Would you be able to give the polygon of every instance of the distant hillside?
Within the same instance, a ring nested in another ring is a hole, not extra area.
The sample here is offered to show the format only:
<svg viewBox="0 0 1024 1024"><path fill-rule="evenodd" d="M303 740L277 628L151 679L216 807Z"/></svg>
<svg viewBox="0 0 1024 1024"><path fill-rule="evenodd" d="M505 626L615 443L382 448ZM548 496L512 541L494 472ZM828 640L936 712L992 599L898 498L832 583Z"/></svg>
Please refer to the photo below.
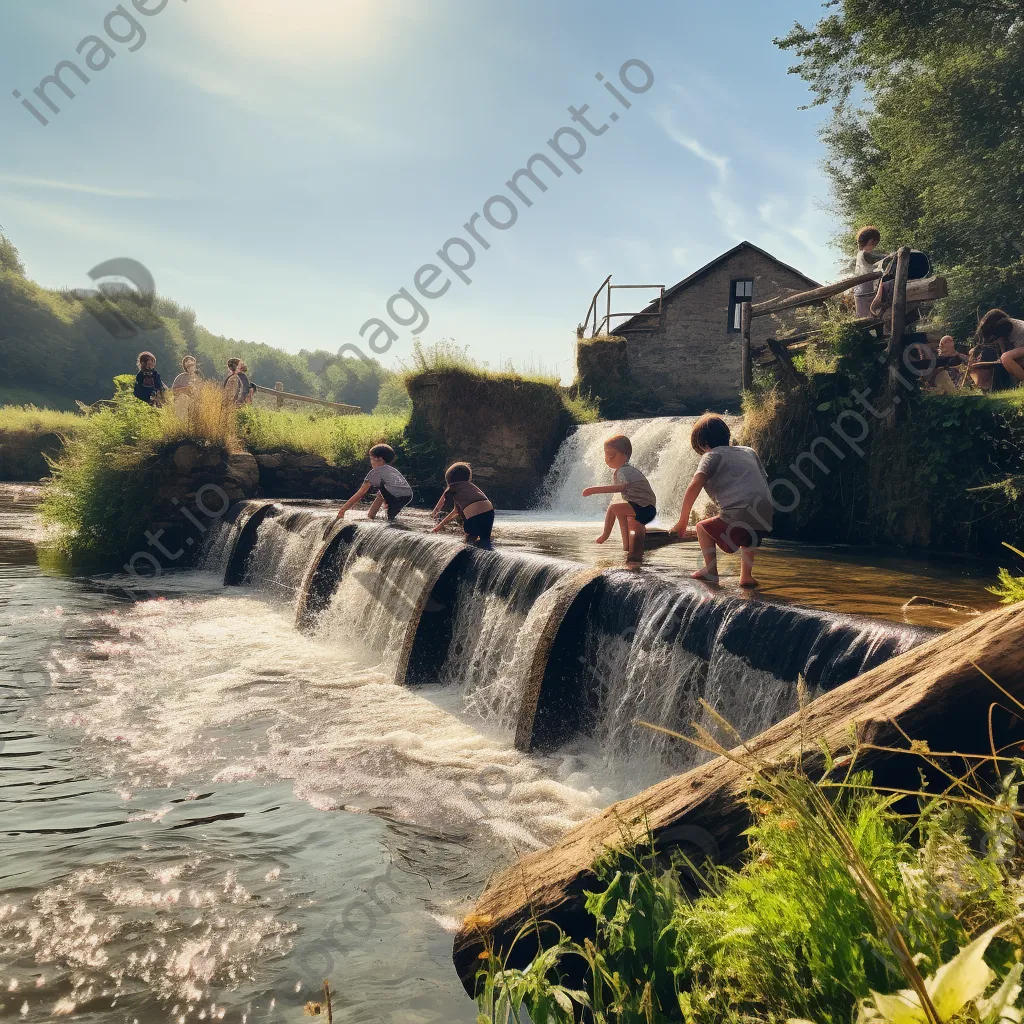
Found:
<svg viewBox="0 0 1024 1024"><path fill-rule="evenodd" d="M179 371L181 359L188 353L197 357L203 375L217 380L225 375L225 361L234 355L246 361L252 381L271 388L280 380L288 391L358 406L371 412L383 397L387 405L402 405L405 389L396 386L395 374L376 363L351 358L341 359L328 351L289 353L265 344L214 335L199 324L194 310L157 295L148 307L139 304L137 293L128 289L105 289L103 297L81 301L69 290L46 290L28 279L15 246L0 235L0 404L31 404L54 408L74 409L76 399L89 403L112 395L114 375L134 371L137 352L150 349L157 357L158 367L168 384Z"/></svg>

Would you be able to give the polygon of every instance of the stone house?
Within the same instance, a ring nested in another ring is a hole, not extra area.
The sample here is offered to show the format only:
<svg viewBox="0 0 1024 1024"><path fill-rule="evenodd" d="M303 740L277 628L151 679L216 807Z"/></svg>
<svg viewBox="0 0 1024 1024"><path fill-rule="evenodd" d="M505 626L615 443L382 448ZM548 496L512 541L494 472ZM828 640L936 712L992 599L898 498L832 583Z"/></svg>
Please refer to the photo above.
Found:
<svg viewBox="0 0 1024 1024"><path fill-rule="evenodd" d="M816 288L819 284L746 240L664 291L661 317L652 316L657 310L657 303L610 329L611 338L580 339L577 348L578 380L582 390L600 398L603 413L609 416L701 413L706 410L733 411L740 405L740 305L746 300L761 302L783 294ZM752 322L752 346L771 338L779 325L772 317L763 317Z"/></svg>

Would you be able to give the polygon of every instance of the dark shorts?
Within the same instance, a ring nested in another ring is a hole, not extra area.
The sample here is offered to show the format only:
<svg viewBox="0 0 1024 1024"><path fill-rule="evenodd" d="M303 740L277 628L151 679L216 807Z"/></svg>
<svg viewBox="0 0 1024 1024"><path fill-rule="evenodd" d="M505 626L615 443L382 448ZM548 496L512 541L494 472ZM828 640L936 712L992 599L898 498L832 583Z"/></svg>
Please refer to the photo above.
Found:
<svg viewBox="0 0 1024 1024"><path fill-rule="evenodd" d="M494 520L494 510L492 509L468 518L464 522L464 532L467 537L474 537L483 542L490 542Z"/></svg>
<svg viewBox="0 0 1024 1024"><path fill-rule="evenodd" d="M382 485L379 489L380 496L384 499L387 509L387 516L390 521L394 521L405 506L409 504L412 499L412 495L404 496L394 496L386 487Z"/></svg>
<svg viewBox="0 0 1024 1024"><path fill-rule="evenodd" d="M643 525L650 523L656 517L656 506L651 506L639 505L632 502L627 502L633 510L636 521Z"/></svg>
<svg viewBox="0 0 1024 1024"><path fill-rule="evenodd" d="M735 553L740 547L759 548L766 532L757 530L743 523L728 524L720 516L704 521L699 524L712 536L719 548L728 553Z"/></svg>

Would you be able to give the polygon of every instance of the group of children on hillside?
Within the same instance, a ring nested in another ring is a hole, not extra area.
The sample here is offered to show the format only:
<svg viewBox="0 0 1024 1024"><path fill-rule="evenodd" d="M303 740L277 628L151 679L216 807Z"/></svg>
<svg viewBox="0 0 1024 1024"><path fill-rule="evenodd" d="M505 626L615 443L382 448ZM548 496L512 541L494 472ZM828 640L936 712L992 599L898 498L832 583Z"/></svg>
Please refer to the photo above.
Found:
<svg viewBox="0 0 1024 1024"><path fill-rule="evenodd" d="M691 429L691 447L702 457L684 496L679 518L670 531L683 539L697 539L705 565L691 575L711 583L718 583L717 550L741 554L740 586L747 588L759 585L752 572L756 551L772 528L773 508L765 469L753 448L731 445L730 427L722 417L709 413L700 418ZM582 492L584 497L601 494L618 494L625 500L612 502L607 509L603 530L596 543L605 544L617 523L629 564L637 565L642 560L647 526L657 515L657 498L645 474L630 463L633 448L627 436L618 434L607 439L604 446L604 462L613 471L612 484L590 486ZM438 522L432 532L438 532L456 516L461 516L466 542L489 548L494 520L494 507L483 491L473 482L472 468L467 462L456 462L445 471L446 488L431 513L436 519L450 503L453 509ZM377 491L367 515L373 519L386 504L388 521L394 522L413 496L413 488L394 465L395 451L387 444L378 444L369 450L370 470L360 488L339 509L338 520L372 490ZM703 490L719 507L719 512L689 527L690 514Z"/></svg>
<svg viewBox="0 0 1024 1024"><path fill-rule="evenodd" d="M176 376L169 389L156 369L157 360L153 352L143 351L137 357L137 371L133 391L134 397L150 405L159 406L163 404L168 391L176 395L190 394L193 388L203 380L196 358L190 355L184 357L181 364L182 372ZM228 374L222 384L225 400L239 406L252 402L255 387L248 378L248 369L243 360L233 357L226 362Z"/></svg>
<svg viewBox="0 0 1024 1024"><path fill-rule="evenodd" d="M959 388L972 387L984 392L1011 387L1024 380L1024 321L1011 318L1002 309L992 309L982 317L972 339L973 345L967 355L956 349L956 340L949 334L941 338L937 353L922 340L908 345L910 365L921 373L923 386L942 393L950 393ZM892 303L893 283L891 270L876 280L863 281L852 289L857 316L861 318L879 317L886 305ZM880 263L892 259L876 250L881 240L881 232L874 226L865 226L858 232L855 274L859 276L878 272Z"/></svg>

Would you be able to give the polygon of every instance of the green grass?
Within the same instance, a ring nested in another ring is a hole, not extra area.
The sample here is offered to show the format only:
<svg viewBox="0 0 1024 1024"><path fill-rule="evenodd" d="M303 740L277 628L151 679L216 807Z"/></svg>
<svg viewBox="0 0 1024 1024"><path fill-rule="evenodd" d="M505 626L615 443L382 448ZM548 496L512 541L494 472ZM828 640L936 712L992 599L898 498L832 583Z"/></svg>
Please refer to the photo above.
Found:
<svg viewBox="0 0 1024 1024"><path fill-rule="evenodd" d="M87 417L81 413L42 408L29 405L0 405L0 437L18 435L32 436L47 433L61 433L71 435L81 432L86 427Z"/></svg>
<svg viewBox="0 0 1024 1024"><path fill-rule="evenodd" d="M840 786L817 785L792 772L759 777L750 800L754 820L746 856L738 869L678 862L669 867L640 850L608 855L597 867L600 885L585 899L596 937L579 944L564 936L554 938L525 970L505 969L500 959L489 951L478 978L481 1021L513 1024L523 1007L534 1021L573 1024L583 1009L596 1024L684 1021L688 1024L784 1024L788 1021L841 1024L870 1019L885 1024L887 1016L858 1016L877 1002L874 996L913 988L953 958L968 942L994 925L1006 923L985 957L999 978L1019 974L1024 945L1018 910L1022 895L1017 793L1024 762L1003 760L1004 779L992 799L977 795L974 777L940 796L921 795L917 811L895 805L897 797L873 790L869 774L837 775ZM944 1021L992 1020L958 1004ZM697 879L704 893L694 900L684 894L682 878ZM571 988L563 979L585 977L583 988Z"/></svg>
<svg viewBox="0 0 1024 1024"><path fill-rule="evenodd" d="M239 412L239 435L244 446L255 454L272 453L282 451L321 455L332 465L343 466L365 461L369 448L376 443L388 443L397 449L401 449L404 432L409 418L407 413L364 414L348 416L321 415L292 412L278 412L249 406Z"/></svg>

